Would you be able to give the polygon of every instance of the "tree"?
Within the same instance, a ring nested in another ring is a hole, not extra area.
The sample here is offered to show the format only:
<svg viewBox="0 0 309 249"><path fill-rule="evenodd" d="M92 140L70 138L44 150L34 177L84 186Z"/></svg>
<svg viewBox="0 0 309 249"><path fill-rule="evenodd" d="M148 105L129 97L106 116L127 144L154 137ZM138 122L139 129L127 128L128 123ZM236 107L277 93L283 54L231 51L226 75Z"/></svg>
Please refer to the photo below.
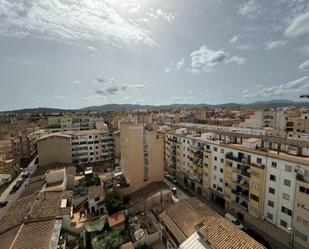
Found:
<svg viewBox="0 0 309 249"><path fill-rule="evenodd" d="M152 249L152 247L147 245L148 244L142 243L144 244L139 244L137 247L137 249Z"/></svg>
<svg viewBox="0 0 309 249"><path fill-rule="evenodd" d="M113 192L115 191L107 193L106 198L106 207L108 211L109 214L112 214L117 212L120 211L124 202L122 196L117 192Z"/></svg>
<svg viewBox="0 0 309 249"><path fill-rule="evenodd" d="M117 230L113 230L109 232L106 231L102 234L98 236L98 240L93 244L93 249L119 249L120 246L127 242L127 240L125 236L121 235L119 231Z"/></svg>

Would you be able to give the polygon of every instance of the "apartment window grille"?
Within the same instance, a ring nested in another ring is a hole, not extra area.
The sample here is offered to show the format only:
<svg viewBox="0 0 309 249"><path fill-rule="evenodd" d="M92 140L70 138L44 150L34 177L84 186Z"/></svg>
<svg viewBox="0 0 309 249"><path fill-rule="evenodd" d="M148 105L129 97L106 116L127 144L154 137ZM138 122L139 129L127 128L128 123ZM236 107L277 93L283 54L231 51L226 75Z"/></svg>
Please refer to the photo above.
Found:
<svg viewBox="0 0 309 249"><path fill-rule="evenodd" d="M285 171L288 172L292 172L292 166L289 165L285 165Z"/></svg>
<svg viewBox="0 0 309 249"><path fill-rule="evenodd" d="M268 200L268 206L273 207L274 207L274 202L270 200Z"/></svg>
<svg viewBox="0 0 309 249"><path fill-rule="evenodd" d="M267 213L267 218L271 220L273 220L273 214L269 213Z"/></svg>
<svg viewBox="0 0 309 249"><path fill-rule="evenodd" d="M287 228L287 222L283 220L280 220L280 225L286 228Z"/></svg>
<svg viewBox="0 0 309 249"><path fill-rule="evenodd" d="M284 185L290 187L291 185L291 181L286 179L284 179Z"/></svg>
<svg viewBox="0 0 309 249"><path fill-rule="evenodd" d="M283 199L284 199L289 201L290 199L290 195L285 193L283 193Z"/></svg>
<svg viewBox="0 0 309 249"><path fill-rule="evenodd" d="M295 230L295 237L297 237L304 241L308 241L308 236L302 233L297 230Z"/></svg>
<svg viewBox="0 0 309 249"><path fill-rule="evenodd" d="M276 181L276 176L271 174L270 177L271 182L272 181Z"/></svg>
<svg viewBox="0 0 309 249"><path fill-rule="evenodd" d="M286 214L290 216L292 215L292 211L289 209L283 206L281 208L281 212Z"/></svg>
<svg viewBox="0 0 309 249"><path fill-rule="evenodd" d="M269 188L269 193L274 194L275 194L275 189L270 187Z"/></svg>

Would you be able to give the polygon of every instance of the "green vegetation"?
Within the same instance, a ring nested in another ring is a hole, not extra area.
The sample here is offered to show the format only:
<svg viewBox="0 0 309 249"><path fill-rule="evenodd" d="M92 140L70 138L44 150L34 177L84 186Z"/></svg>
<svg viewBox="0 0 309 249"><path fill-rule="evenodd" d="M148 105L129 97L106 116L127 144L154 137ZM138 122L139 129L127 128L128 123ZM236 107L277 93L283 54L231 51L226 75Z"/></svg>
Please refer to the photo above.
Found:
<svg viewBox="0 0 309 249"><path fill-rule="evenodd" d="M108 211L109 214L112 214L117 212L121 210L124 203L123 197L117 192L113 191L114 192L108 192L106 196L106 207Z"/></svg>
<svg viewBox="0 0 309 249"><path fill-rule="evenodd" d="M137 246L137 249L152 249L152 247L147 245L148 244L143 243L145 244L141 244Z"/></svg>
<svg viewBox="0 0 309 249"><path fill-rule="evenodd" d="M119 247L128 241L128 237L126 235L122 235L118 230L113 230L108 232L106 231L100 235L98 235L98 239L93 245L93 249L119 249Z"/></svg>
<svg viewBox="0 0 309 249"><path fill-rule="evenodd" d="M100 185L100 178L98 176L94 175L87 175L86 174L84 183L86 187L93 186L93 185L97 186Z"/></svg>
<svg viewBox="0 0 309 249"><path fill-rule="evenodd" d="M73 194L75 198L76 198L87 195L88 191L88 189L87 188L91 186L96 186L100 185L100 179L98 176L94 175L87 175L86 177L85 175L84 181L79 185L74 187L73 190Z"/></svg>

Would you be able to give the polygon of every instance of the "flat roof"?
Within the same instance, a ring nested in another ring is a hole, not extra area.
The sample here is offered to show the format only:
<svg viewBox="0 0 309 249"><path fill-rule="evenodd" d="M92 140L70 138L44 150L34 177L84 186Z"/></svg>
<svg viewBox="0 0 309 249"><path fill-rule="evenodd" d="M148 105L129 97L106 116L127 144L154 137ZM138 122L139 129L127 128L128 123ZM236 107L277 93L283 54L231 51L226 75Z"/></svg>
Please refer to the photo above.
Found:
<svg viewBox="0 0 309 249"><path fill-rule="evenodd" d="M109 227L113 227L123 223L125 222L125 215L124 211L119 211L121 212L118 212L108 217L108 221Z"/></svg>

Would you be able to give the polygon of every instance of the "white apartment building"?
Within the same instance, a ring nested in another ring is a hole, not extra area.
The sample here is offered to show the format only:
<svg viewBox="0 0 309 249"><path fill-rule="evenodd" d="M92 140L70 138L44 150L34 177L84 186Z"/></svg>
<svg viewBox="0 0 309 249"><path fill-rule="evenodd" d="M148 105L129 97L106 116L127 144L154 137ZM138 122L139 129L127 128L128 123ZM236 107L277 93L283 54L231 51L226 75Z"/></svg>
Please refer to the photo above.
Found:
<svg viewBox="0 0 309 249"><path fill-rule="evenodd" d="M111 133L98 130L90 130L86 131L65 132L71 135L72 149L72 153L73 163L78 164L96 163L95 162L111 160L114 158L114 147L115 149L114 139Z"/></svg>

